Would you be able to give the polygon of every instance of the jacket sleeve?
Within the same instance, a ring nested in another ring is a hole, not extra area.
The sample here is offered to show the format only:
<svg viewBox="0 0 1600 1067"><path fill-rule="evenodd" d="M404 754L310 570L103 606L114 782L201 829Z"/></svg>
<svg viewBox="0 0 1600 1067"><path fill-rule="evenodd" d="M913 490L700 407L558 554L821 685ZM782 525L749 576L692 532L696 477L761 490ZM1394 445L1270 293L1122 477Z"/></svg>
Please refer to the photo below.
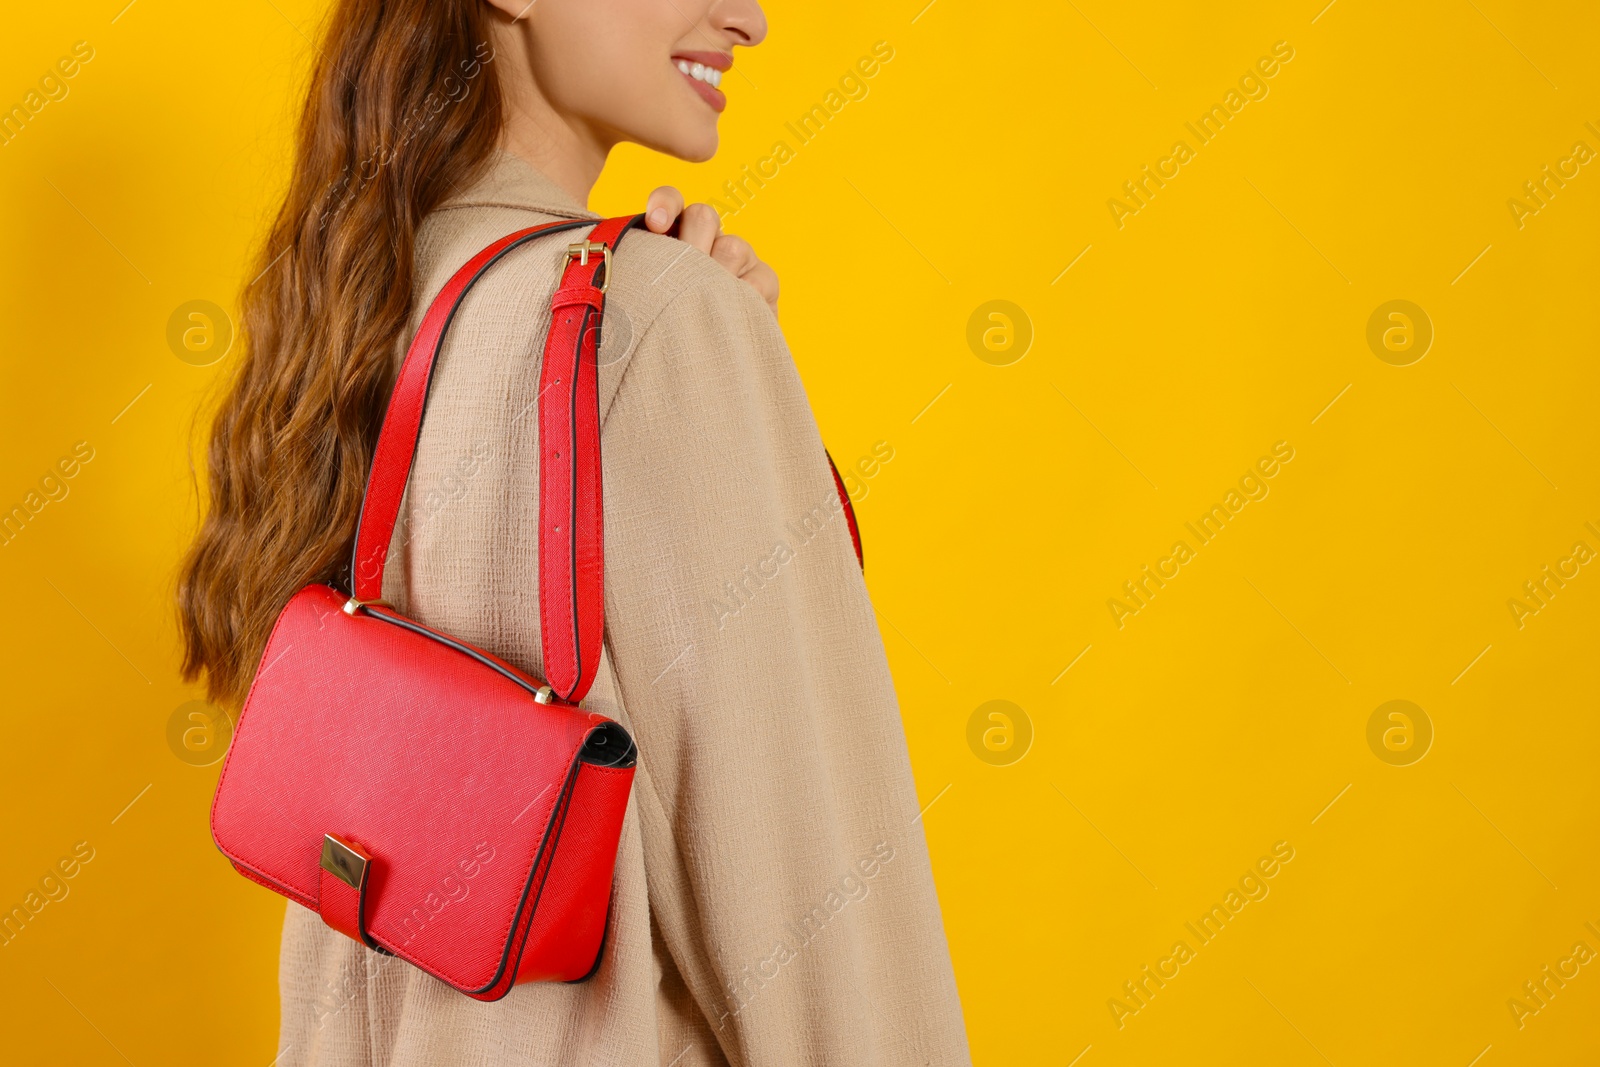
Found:
<svg viewBox="0 0 1600 1067"><path fill-rule="evenodd" d="M969 1063L961 1015L893 686L846 520L803 389L772 313L753 291L698 254L683 264L679 291L640 337L608 410L604 429L608 652L641 757L634 793L642 828L651 908L662 939L731 1065Z"/></svg>

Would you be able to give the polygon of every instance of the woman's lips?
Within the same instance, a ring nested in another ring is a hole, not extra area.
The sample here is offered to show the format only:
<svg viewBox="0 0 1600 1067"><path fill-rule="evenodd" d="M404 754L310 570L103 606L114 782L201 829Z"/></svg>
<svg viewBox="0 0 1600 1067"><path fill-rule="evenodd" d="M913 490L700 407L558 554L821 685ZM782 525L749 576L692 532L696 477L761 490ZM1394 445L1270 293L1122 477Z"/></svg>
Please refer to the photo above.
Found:
<svg viewBox="0 0 1600 1067"><path fill-rule="evenodd" d="M722 112L726 106L726 96L719 90L680 72L680 74L700 97L718 113Z"/></svg>
<svg viewBox="0 0 1600 1067"><path fill-rule="evenodd" d="M697 70L704 75L707 71L724 72L731 68L731 56L722 53L686 52L676 54L671 57L673 65L680 75L701 98L716 112L721 113L727 105L726 96L717 88L691 73Z"/></svg>

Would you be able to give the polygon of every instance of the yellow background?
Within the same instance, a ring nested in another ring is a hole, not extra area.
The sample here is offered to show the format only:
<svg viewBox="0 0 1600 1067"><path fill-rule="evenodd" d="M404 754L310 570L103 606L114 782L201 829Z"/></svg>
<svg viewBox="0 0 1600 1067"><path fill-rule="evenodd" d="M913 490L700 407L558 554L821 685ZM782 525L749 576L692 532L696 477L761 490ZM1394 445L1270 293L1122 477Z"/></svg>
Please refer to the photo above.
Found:
<svg viewBox="0 0 1600 1067"><path fill-rule="evenodd" d="M1600 164L1590 163L1519 230L1506 202L1581 139L1599 151L1595 6L1480 0L1137 6L1094 0L1006 7L955 0L805 4L772 3L772 36L731 74L722 152L701 167L622 150L595 196L598 211L634 210L664 180L703 199L757 160L880 39L895 56L731 221L782 274L784 323L828 445L843 466L889 441L895 458L862 484L868 574L898 686L975 1060L982 1064L1553 1064L1594 1062L1600 1039L1600 966L1590 962L1519 1029L1506 1002L1600 927L1596 697L1600 577L1591 563L1520 630L1506 602L1600 523L1594 412ZM231 307L283 171L293 97L324 5L306 0L136 0L8 10L0 48L0 105L17 101L80 39L97 55L0 155L0 505L16 503L81 439L96 457L0 556L4 729L0 903L9 909L80 839L96 856L0 957L8 1062L266 1065L274 1057L279 899L237 877L210 845L205 816L216 770L181 763L165 740L171 712L198 694L177 682L170 575L196 517L187 448L193 413L229 363L199 369L174 358L163 336L172 309L197 298ZM1271 486L1119 630L1106 605L1279 440L1296 449ZM1105 203L1154 162L1278 40L1295 58L1121 230ZM1157 960L1279 840L1296 850L1269 887L1120 1029L1106 1003ZM1368 315L1393 298L1423 307L1436 336L1421 362L1391 367L1366 345ZM994 298L1024 308L1036 336L1020 362L993 367L967 347L967 317ZM1392 698L1423 708L1436 736L1421 762L1393 767L1367 746L1368 717ZM968 748L968 717L994 698L1023 708L1034 737L1021 761L993 767Z"/></svg>

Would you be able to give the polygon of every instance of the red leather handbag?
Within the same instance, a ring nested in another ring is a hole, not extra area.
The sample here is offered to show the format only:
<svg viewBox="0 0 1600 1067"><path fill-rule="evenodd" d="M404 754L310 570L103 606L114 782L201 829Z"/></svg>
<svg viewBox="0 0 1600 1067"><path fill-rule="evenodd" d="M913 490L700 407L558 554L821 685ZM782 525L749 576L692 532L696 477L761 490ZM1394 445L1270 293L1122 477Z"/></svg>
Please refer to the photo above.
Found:
<svg viewBox="0 0 1600 1067"><path fill-rule="evenodd" d="M634 774L635 744L620 724L578 706L596 676L603 632L603 537L596 354L613 247L642 217L547 224L510 234L486 248L458 271L430 307L402 365L378 441L354 545L351 596L320 583L306 586L286 605L267 643L221 775L210 816L214 841L241 874L320 914L327 924L375 950L400 957L475 999L496 1001L521 981L582 980L599 967L621 825ZM471 287L503 257L545 235L593 225L586 239L566 248L567 264L553 301L539 390L540 505L539 510L540 616L546 678L542 683L488 653L401 615L380 599L384 565L414 457L431 375L453 316Z"/></svg>

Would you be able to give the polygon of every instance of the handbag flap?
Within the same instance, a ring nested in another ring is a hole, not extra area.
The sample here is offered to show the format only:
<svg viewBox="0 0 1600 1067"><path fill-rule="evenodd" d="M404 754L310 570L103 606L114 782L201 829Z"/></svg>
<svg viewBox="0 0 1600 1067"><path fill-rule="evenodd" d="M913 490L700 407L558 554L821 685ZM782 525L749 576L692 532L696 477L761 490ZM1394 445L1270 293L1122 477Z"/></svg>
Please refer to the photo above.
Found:
<svg viewBox="0 0 1600 1067"><path fill-rule="evenodd" d="M479 662L480 652L405 628L373 612L344 613L345 596L325 585L310 585L290 600L272 633L229 751L213 802L212 827L217 845L244 873L314 910L318 905L321 854L325 834L356 843L372 857L367 877L364 925L372 941L464 991L487 989L511 966L512 934L524 909L536 908L546 853L557 846L564 807L585 737L604 718L570 706L536 703L530 689Z"/></svg>

